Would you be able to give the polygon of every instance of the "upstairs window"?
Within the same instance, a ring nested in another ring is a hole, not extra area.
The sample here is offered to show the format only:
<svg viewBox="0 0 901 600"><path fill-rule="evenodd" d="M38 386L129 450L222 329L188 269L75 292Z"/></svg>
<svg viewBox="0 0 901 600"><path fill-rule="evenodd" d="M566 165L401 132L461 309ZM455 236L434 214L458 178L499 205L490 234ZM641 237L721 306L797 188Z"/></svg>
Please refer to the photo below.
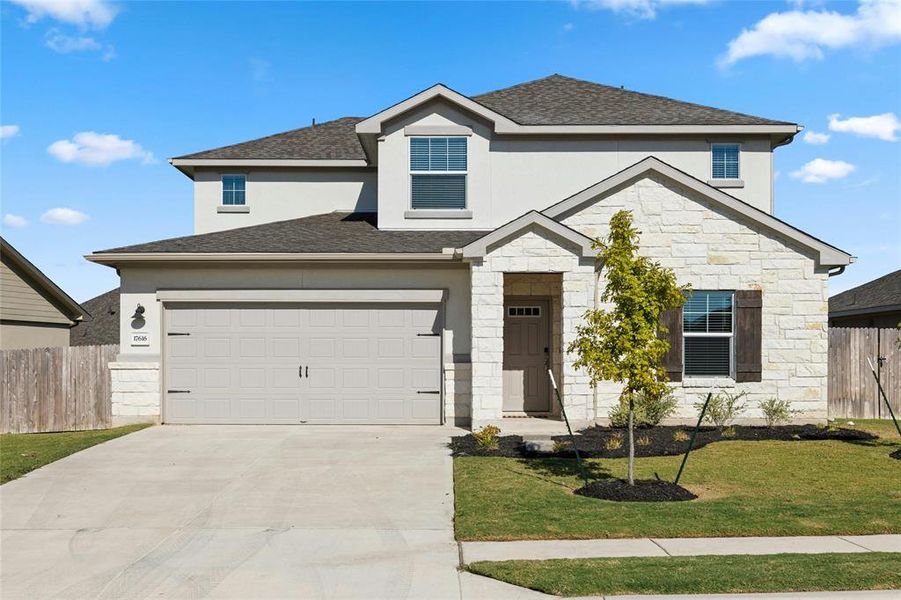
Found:
<svg viewBox="0 0 901 600"><path fill-rule="evenodd" d="M222 175L222 205L245 205L245 196L246 176L242 175Z"/></svg>
<svg viewBox="0 0 901 600"><path fill-rule="evenodd" d="M467 151L467 137L411 137L410 142L411 209L466 209Z"/></svg>
<svg viewBox="0 0 901 600"><path fill-rule="evenodd" d="M683 308L684 370L686 376L706 377L719 376L729 377L732 373L733 353L733 319L734 293L730 291L694 291L689 295Z"/></svg>
<svg viewBox="0 0 901 600"><path fill-rule="evenodd" d="M712 154L712 179L740 179L740 173L739 167L740 159L740 144L712 144L711 148Z"/></svg>

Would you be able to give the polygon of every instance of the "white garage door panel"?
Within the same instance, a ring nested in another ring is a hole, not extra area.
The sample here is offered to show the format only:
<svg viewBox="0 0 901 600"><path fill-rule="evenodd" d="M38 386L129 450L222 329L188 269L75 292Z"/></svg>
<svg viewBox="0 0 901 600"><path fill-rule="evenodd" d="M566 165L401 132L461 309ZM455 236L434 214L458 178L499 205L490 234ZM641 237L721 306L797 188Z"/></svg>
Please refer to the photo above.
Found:
<svg viewBox="0 0 901 600"><path fill-rule="evenodd" d="M441 331L438 306L412 305L351 305L167 304L166 390L165 421L183 423L441 423L440 373L441 338L433 335Z"/></svg>

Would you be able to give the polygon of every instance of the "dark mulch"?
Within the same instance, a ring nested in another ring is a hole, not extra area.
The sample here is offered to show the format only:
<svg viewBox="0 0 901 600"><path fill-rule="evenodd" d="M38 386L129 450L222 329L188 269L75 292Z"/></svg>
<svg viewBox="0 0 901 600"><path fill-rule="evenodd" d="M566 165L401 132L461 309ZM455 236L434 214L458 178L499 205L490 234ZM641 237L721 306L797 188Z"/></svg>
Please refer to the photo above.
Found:
<svg viewBox="0 0 901 600"><path fill-rule="evenodd" d="M894 459L901 460L901 449L898 449L890 454L889 456Z"/></svg>
<svg viewBox="0 0 901 600"><path fill-rule="evenodd" d="M789 425L769 428L760 426L733 426L726 431L712 427L704 427L699 430L694 443L694 450L718 441L752 441L773 440L790 441L835 440L853 442L870 441L878 438L874 434L858 430L810 425ZM693 428L689 426L657 426L635 430L636 452L637 457L680 455L688 449L688 438ZM628 432L624 429L595 426L580 431L575 435L577 448L585 458L620 458L628 455ZM545 457L557 457L566 458L575 456L571 449L563 452L532 452L523 450L521 436L501 436L498 449L488 450L480 448L471 435L453 437L450 446L454 456L493 456L518 458ZM554 436L554 440L569 444L569 436Z"/></svg>
<svg viewBox="0 0 901 600"><path fill-rule="evenodd" d="M606 500L636 502L652 502L685 501L696 499L696 495L684 488L671 482L659 480L636 480L634 486L630 486L626 480L612 478L608 478L593 482L573 492L578 495Z"/></svg>

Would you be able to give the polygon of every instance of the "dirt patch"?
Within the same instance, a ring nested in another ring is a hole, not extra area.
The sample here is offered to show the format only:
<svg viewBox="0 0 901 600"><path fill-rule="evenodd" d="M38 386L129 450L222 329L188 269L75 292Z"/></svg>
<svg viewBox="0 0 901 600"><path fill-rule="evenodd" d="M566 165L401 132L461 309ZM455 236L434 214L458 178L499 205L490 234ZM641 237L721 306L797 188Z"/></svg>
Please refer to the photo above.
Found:
<svg viewBox="0 0 901 600"><path fill-rule="evenodd" d="M686 489L671 482L658 480L636 480L634 485L629 485L627 481L620 479L609 478L593 482L573 492L578 495L605 500L631 502L662 502L695 500L697 496Z"/></svg>
<svg viewBox="0 0 901 600"><path fill-rule="evenodd" d="M746 426L734 426L723 430L712 427L704 427L698 431L694 444L694 450L711 443L723 441L791 441L836 440L850 442L870 441L877 439L875 435L859 430L811 425L790 425L778 427ZM682 455L687 450L692 428L685 426L658 426L635 430L635 454L639 457ZM449 446L454 456L493 456L518 458L547 457L570 458L575 456L571 448L558 452L536 452L523 449L522 436L501 436L497 449L482 449L470 435L453 437ZM575 436L576 446L584 458L619 458L628 456L628 433L625 429L595 426L579 431ZM554 436L554 440L569 446L569 436Z"/></svg>

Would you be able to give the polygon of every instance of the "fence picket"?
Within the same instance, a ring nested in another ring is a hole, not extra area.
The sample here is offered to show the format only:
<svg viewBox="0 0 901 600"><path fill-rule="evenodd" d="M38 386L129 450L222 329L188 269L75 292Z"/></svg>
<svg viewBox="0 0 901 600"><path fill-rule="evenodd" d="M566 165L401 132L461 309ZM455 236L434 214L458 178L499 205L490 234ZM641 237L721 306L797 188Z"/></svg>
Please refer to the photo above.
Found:
<svg viewBox="0 0 901 600"><path fill-rule="evenodd" d="M898 346L901 331L894 329L856 328L829 328L828 370L828 400L829 416L836 418L876 418L888 416L867 360L875 361L878 356L884 357L880 375L881 384L896 415L901 414L901 350Z"/></svg>

